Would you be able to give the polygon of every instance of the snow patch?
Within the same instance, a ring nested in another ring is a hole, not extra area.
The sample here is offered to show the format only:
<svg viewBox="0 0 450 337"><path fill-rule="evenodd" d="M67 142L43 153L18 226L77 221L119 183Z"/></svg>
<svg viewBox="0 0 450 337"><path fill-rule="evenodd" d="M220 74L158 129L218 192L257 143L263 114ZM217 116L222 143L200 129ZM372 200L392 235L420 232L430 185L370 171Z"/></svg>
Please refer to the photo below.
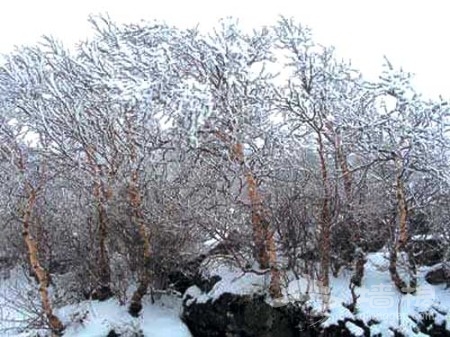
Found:
<svg viewBox="0 0 450 337"><path fill-rule="evenodd" d="M180 319L181 307L181 299L164 295L153 305L148 297L144 298L142 314L137 318L130 316L127 311L128 307L120 305L119 300L112 299L103 302L95 301L86 301L56 309L56 313L65 326L64 337L104 337L112 330L123 336L133 336L133 333L141 332L145 337L191 337L189 330ZM27 311L31 303L24 302L29 298L35 298L34 304L36 308L40 307L35 286L26 276L23 270L17 268L11 271L10 276L7 280L0 279L0 337L22 337L35 336L38 330L34 329L24 329L29 322L34 317L32 312ZM40 335L45 336L46 331L42 330Z"/></svg>

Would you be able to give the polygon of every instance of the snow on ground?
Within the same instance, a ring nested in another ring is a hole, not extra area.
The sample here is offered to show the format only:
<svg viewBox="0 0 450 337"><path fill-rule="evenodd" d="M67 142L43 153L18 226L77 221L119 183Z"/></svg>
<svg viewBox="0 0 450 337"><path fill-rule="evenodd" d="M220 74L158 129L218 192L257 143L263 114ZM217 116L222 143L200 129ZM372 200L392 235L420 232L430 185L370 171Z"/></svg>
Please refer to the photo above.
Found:
<svg viewBox="0 0 450 337"><path fill-rule="evenodd" d="M203 273L206 278L210 278L214 276L220 276L221 280L217 282L209 293L202 293L200 289L196 286L189 288L185 294L185 297L189 295L199 303L204 303L211 299L218 299L222 294L226 293L241 294L241 295L258 293L264 289L266 289L270 280L267 274L260 275L253 273L243 273L242 271L231 265L224 264L220 259L210 261L203 271Z"/></svg>
<svg viewBox="0 0 450 337"><path fill-rule="evenodd" d="M121 306L117 301L112 299L104 302L92 301L86 301L75 305L67 306L59 310L58 313L67 327L63 337L104 337L112 330L124 337L140 331L146 337L191 337L190 333L187 327L182 322L179 317L180 303L172 298L167 298L158 301L157 304L145 303L142 315L138 318L133 318L128 314L126 306Z"/></svg>
<svg viewBox="0 0 450 337"><path fill-rule="evenodd" d="M330 278L331 286L327 308L323 303L324 296L327 292L314 282L305 278L297 280L291 279L284 290L284 298L271 302L272 305L281 306L293 301L299 301L316 313L326 316L321 325L329 326L348 318L361 320L367 323L379 322L371 325L371 331L373 335L379 333L383 336L393 336L392 328L401 331L408 336L420 336L411 329L415 326L413 319L422 320L421 315L433 315L435 321L439 324L445 321L450 325L450 290L442 286L432 286L425 281L425 274L432 267L422 267L418 269L418 286L415 294L402 295L395 287L388 271L389 261L386 251L368 254L362 286L356 288L356 294L359 296L355 315L342 304L350 304L352 298L349 286L352 273L344 270L337 278ZM226 266L222 263L216 262L208 265L205 271L206 276L219 275L222 279L216 283L209 293L202 293L200 289L194 286L189 289L185 296L189 295L193 297L190 302L195 300L202 302L219 298L221 294L228 292L243 295L261 292L267 289L269 280L267 275L259 275L252 273L244 273L236 267ZM361 329L348 322L347 327L356 335L361 334ZM403 273L402 277L407 276Z"/></svg>
<svg viewBox="0 0 450 337"><path fill-rule="evenodd" d="M393 336L392 329L401 330L406 336L420 336L411 330L415 325L413 319L421 319L421 314L432 315L437 323L447 322L447 327L450 323L450 290L442 286L431 286L425 280L425 273L433 267L423 267L418 269L418 287L415 294L403 295L399 293L391 281L388 269L389 262L386 254L381 252L368 255L362 287L356 288L356 293L359 297L355 314L350 312L343 304L352 302L349 286L351 271L344 271L336 278L331 278L331 288L327 307L323 306L324 291L317 283L302 277L296 281L292 276L286 285L283 298L270 304L279 306L298 300L317 313L326 316L321 325L328 326L346 318L362 320L366 323L378 322L370 326L372 334L381 333L382 336ZM66 326L65 337L104 337L112 329L126 337L126 333L141 331L145 337L189 337L190 333L179 317L181 304L179 299L164 296L155 305L145 301L143 314L138 318L132 318L127 312L127 308L114 300L102 302L88 301L60 308L57 312ZM33 296L33 289L20 269L11 271L11 277L6 280L0 278L0 337L26 337L26 334L20 334L13 328L21 326L25 320L33 317L33 313L23 308L30 307L28 298ZM238 268L224 264L223 261L217 260L209 263L204 269L205 276L210 277L217 275L221 277L209 293L203 293L195 285L186 292L199 302L218 299L223 293L247 294L262 293L267 289L270 280L268 275L259 275L255 273L244 273ZM347 328L356 336L362 333L361 328L347 321Z"/></svg>
<svg viewBox="0 0 450 337"><path fill-rule="evenodd" d="M450 291L443 286L432 286L425 281L425 275L428 267L418 268L418 286L415 294L402 295L392 283L388 269L389 263L387 256L382 253L373 253L368 256L362 286L356 289L356 293L359 297L356 311L354 315L348 311L343 315L362 320L367 324L371 321L380 322L371 327L373 334L380 333L384 336L393 336L391 328L401 331L408 336L418 336L412 329L417 325L411 318L421 321L421 314L435 316L435 320L439 323L445 320L450 323ZM344 275L332 281L330 312L327 320L322 324L329 325L342 318L343 314L341 303L351 303L351 294L348 287L350 275Z"/></svg>
<svg viewBox="0 0 450 337"><path fill-rule="evenodd" d="M181 299L163 295L155 304L151 304L149 299L145 299L142 315L138 318L133 318L128 314L126 306L121 306L117 300L113 299L104 302L92 301L85 301L80 303L59 308L56 312L66 327L63 337L105 337L113 329L123 337L132 336L132 333L141 331L144 337L191 337L190 332L179 317L181 306ZM36 297L35 287L29 281L22 270L19 268L12 270L8 279L0 277L0 337L24 337L35 336L36 330L23 331L24 327L36 317L32 310L33 306L39 310L39 302L35 299L34 305L30 299Z"/></svg>
<svg viewBox="0 0 450 337"><path fill-rule="evenodd" d="M25 272L20 268L16 268L11 270L3 270L0 276L0 336L19 336L17 329L26 325L30 324L35 317L34 308L40 304L35 299L36 292L30 286L29 279L25 276Z"/></svg>

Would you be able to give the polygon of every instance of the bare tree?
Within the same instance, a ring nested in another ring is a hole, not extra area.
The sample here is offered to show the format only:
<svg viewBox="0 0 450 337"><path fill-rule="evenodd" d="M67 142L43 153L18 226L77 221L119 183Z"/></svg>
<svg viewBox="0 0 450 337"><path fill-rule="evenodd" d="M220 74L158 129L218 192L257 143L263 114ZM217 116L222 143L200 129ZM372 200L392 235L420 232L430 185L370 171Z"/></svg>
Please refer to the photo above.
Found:
<svg viewBox="0 0 450 337"><path fill-rule="evenodd" d="M2 118L2 124L0 130L0 135L3 141L1 152L3 158L8 158L15 168L15 172L9 172L15 174L19 177L20 190L21 194L19 198L17 207L18 217L22 225L22 235L26 246L28 257L28 261L38 284L38 288L43 311L53 335L57 336L61 334L64 328L60 319L54 314L54 310L48 289L50 284L49 272L43 267L41 262L42 256L36 239L32 233L36 233L37 222L36 213L36 204L46 186L50 174L47 172L45 160L40 159L39 149L28 147L24 141L27 131L20 124L12 123L5 118Z"/></svg>
<svg viewBox="0 0 450 337"><path fill-rule="evenodd" d="M270 80L273 76L265 70L265 65L271 61L271 34L265 29L252 35L243 34L235 23L222 22L222 27L209 37L203 37L197 31L192 31L180 53L183 67L180 71L188 81L195 81L197 87L202 88L202 93L207 93L206 97L199 97L204 103L203 111L196 111L188 117L191 122L191 136L207 135L216 139L227 149L228 157L245 180L247 195L250 204L252 229L255 248L255 257L261 269L270 269L271 277L270 293L273 298L281 296L280 275L277 262L274 232L271 228L269 215L258 187L259 183L246 154L247 148L251 146L249 134L252 128L259 138L263 130L264 123L275 108L271 103L272 88Z"/></svg>

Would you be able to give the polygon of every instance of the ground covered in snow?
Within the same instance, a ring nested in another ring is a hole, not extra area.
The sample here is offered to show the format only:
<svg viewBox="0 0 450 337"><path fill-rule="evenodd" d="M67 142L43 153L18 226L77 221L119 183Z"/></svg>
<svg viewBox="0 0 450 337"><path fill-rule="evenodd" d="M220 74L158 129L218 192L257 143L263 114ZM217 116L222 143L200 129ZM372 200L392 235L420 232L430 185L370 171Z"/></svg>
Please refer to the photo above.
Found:
<svg viewBox="0 0 450 337"><path fill-rule="evenodd" d="M356 309L353 314L345 305L352 302L352 295L349 287L352 271L343 271L339 277L331 279L331 289L328 300L328 305L324 307L324 297L325 291L314 281L303 278L297 279L289 275L283 298L269 304L276 306L282 306L294 301L299 302L319 316L325 316L321 323L323 327L336 325L347 318L364 322L366 326L370 326L371 334L375 335L390 336L394 335L393 329L407 336L421 336L414 329L423 318L432 318L436 324L441 325L446 322L448 329L450 324L450 289L446 289L445 285L439 286L432 286L425 281L425 274L433 267L422 267L418 269L418 287L414 294L402 295L395 287L392 281L388 270L389 262L387 252L368 254L362 286L355 288L355 292L358 297ZM267 276L250 273L244 273L239 269L216 262L208 265L204 272L206 277L217 275L222 278L208 293L204 293L197 287L192 287L186 292L187 304L195 302L202 303L219 298L223 294L228 292L244 295L264 292L267 288L269 280ZM347 321L347 328L356 336L363 334L363 329Z"/></svg>
<svg viewBox="0 0 450 337"><path fill-rule="evenodd" d="M422 267L418 269L418 287L415 294L402 295L397 291L390 278L388 267L389 263L386 252L368 254L362 286L356 288L357 304L355 312L349 311L345 305L351 303L352 297L349 287L351 275L351 271L343 271L339 277L331 279L331 292L328 298L328 305L324 306L324 292L315 281L304 278L297 279L292 275L287 275L283 299L268 303L274 306L283 306L290 302L300 302L318 316L325 316L321 323L323 327L334 325L347 319L361 321L368 325L373 335L394 336L393 330L401 331L405 336L421 336L413 330L417 325L415 321L420 321L425 316L430 317L439 325L447 321L447 329L450 324L450 290L443 286L432 286L425 281L425 273L434 267ZM138 318L131 317L127 312L127 307L119 304L116 299L103 302L87 301L62 307L56 311L66 327L64 337L104 337L112 330L124 337L137 333L147 337L191 337L188 329L180 319L181 300L170 296L164 296L155 303L145 302L143 314ZM36 291L20 269L12 270L8 278L0 278L0 337L32 337L31 330L22 331L24 326L36 324L36 314L39 310ZM217 275L221 278L207 294L195 286L189 288L186 295L188 305L194 301L201 303L217 299L224 293L248 295L266 292L269 281L268 276L251 273L244 273L236 267L227 265L218 260L205 265L203 273L206 278ZM347 321L346 326L356 336L363 334L363 329Z"/></svg>
<svg viewBox="0 0 450 337"><path fill-rule="evenodd" d="M112 329L123 337L131 336L160 337L192 337L189 331L179 317L181 308L180 299L168 296L163 296L153 305L148 298L145 303L142 315L138 318L133 318L128 314L126 306L120 305L118 301L113 299L104 302L92 301L86 301L72 305L64 306L56 311L66 327L63 337L106 337ZM0 279L0 337L34 337L38 330L32 329L32 324L37 323L35 314L39 309L39 303L29 299L36 295L30 283L21 270L17 269L12 271L9 279ZM29 326L30 328L23 328Z"/></svg>
<svg viewBox="0 0 450 337"><path fill-rule="evenodd" d="M182 322L179 317L179 313L180 307L178 302L168 298L159 300L156 304L146 303L144 307L142 315L138 318L132 318L127 312L127 307L120 305L117 301L113 300L102 302L96 302L88 301L78 304L62 308L59 313L67 326L64 337L104 337L112 330L122 336L131 336L136 333L146 337L191 337L188 329Z"/></svg>

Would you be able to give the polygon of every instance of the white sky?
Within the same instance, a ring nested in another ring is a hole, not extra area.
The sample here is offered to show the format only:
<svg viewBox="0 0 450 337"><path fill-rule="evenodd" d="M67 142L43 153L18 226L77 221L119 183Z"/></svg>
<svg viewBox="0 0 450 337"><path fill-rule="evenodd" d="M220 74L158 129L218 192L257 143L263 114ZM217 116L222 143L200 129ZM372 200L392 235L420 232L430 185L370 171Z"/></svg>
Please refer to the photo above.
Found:
<svg viewBox="0 0 450 337"><path fill-rule="evenodd" d="M143 20L161 19L176 25L191 26L197 23L204 27L211 27L219 18L232 15L240 18L244 26L257 26L274 22L279 14L295 17L312 28L316 40L321 43L334 45L343 57L352 59L353 64L369 76L376 76L383 61L383 55L387 55L394 65L398 65L416 74L416 82L419 89L425 94L435 96L441 94L445 97L450 97L447 83L450 78L450 52L448 34L450 30L450 22L446 0L292 0L259 1L249 0L158 0L128 0L124 1L104 0L77 1L49 0L11 0L3 2L0 14L0 53L5 53L13 49L13 45L34 43L44 34L51 34L70 44L86 37L90 29L86 17L91 13L108 13L115 21L132 22Z"/></svg>

